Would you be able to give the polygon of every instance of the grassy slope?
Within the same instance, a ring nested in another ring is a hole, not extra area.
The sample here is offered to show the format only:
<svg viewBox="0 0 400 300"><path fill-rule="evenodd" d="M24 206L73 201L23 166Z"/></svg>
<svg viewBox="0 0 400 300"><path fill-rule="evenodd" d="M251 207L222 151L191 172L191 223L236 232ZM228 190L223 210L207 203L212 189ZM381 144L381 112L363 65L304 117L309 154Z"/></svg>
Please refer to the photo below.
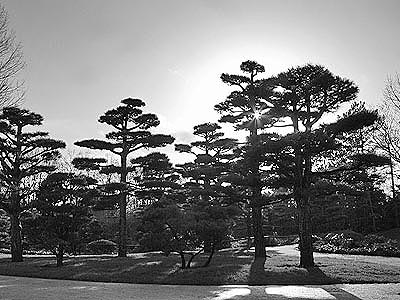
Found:
<svg viewBox="0 0 400 300"><path fill-rule="evenodd" d="M309 270L298 268L298 257L281 255L273 251L268 252L269 256L263 267L263 262L253 262L252 255L242 251L230 251L221 252L217 254L211 266L207 268L196 268L185 270L179 269L179 259L177 255L164 256L158 253L135 254L127 258L120 258L107 256L75 257L66 259L64 267L60 268L55 267L54 258L27 258L23 263L12 263L7 259L0 259L0 274L7 275L94 281L141 283L178 284L210 285L229 284L255 284L259 285L276 284L316 284L345 283L400 282L400 267L390 266L382 264L373 264L333 258L316 258L317 267Z"/></svg>
<svg viewBox="0 0 400 300"><path fill-rule="evenodd" d="M400 228L395 228L387 231L381 232L378 233L378 234L386 237L392 239L399 240L400 242Z"/></svg>

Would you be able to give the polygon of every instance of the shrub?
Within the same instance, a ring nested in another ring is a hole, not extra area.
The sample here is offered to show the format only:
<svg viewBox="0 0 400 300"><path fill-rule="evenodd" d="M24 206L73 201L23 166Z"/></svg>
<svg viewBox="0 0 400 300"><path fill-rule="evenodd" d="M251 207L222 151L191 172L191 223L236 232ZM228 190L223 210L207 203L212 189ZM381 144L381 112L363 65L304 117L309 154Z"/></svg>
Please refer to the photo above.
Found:
<svg viewBox="0 0 400 300"><path fill-rule="evenodd" d="M322 239L314 243L314 249L318 252L330 253L347 254L372 255L381 256L387 256L400 257L400 242L398 241L389 239L383 236L370 234L364 237L356 233L355 234L346 232L347 233L342 232L340 233L329 233Z"/></svg>
<svg viewBox="0 0 400 300"><path fill-rule="evenodd" d="M89 253L96 254L111 254L117 251L117 244L109 240L101 239L99 240L98 240L91 242L87 245L87 249Z"/></svg>

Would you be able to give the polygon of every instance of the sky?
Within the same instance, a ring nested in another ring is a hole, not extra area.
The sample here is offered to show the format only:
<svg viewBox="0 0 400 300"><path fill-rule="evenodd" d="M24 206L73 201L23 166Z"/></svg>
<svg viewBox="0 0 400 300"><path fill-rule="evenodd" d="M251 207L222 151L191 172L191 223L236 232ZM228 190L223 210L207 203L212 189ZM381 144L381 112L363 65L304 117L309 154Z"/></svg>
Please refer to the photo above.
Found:
<svg viewBox="0 0 400 300"><path fill-rule="evenodd" d="M143 99L146 104L145 111L156 113L162 122L155 132L172 134L178 143L190 143L194 124L217 121L218 116L213 109L214 105L224 100L232 89L224 85L220 79L221 73L239 73L240 62L253 59L266 67L265 77L283 72L291 67L311 63L325 65L333 74L352 79L360 88L359 99L371 106L379 104L387 76L400 71L400 0L291 0L248 0L244 1L230 0L72 0L2 0L9 14L10 25L22 45L27 66L22 76L25 81L27 92L23 106L44 116L44 127L52 137L65 140L70 148L75 141L90 138L102 138L107 129L96 121L107 110L117 106L120 100L129 97ZM173 153L173 160L180 159Z"/></svg>

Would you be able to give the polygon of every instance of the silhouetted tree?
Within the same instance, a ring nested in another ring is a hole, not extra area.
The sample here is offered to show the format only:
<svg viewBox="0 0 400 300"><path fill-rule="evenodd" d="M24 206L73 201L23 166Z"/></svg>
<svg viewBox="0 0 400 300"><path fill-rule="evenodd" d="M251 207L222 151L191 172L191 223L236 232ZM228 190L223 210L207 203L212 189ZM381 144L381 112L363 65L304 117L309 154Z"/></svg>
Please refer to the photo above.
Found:
<svg viewBox="0 0 400 300"><path fill-rule="evenodd" d="M328 70L321 66L308 64L304 66L293 68L276 76L276 83L274 108L270 113L280 118L280 122L275 126L290 126L293 130L293 134L285 138L292 140L294 153L294 188L293 193L298 209L300 244L300 267L312 267L314 264L312 247L310 205L310 195L308 191L311 185L312 158L315 153L315 143L323 142L323 138L315 130L321 120L327 113L335 111L341 104L354 100L359 90L351 81L334 75Z"/></svg>
<svg viewBox="0 0 400 300"><path fill-rule="evenodd" d="M112 201L118 200L120 215L118 252L118 256L125 257L127 253L126 209L127 203L127 196L131 190L131 186L127 179L130 172L137 171L137 166L128 166L128 156L133 153L141 149L163 147L174 142L174 137L162 134L152 134L148 129L158 126L160 122L155 114L147 113L143 113L141 109L145 104L142 100L138 99L127 98L121 101L122 105L108 111L99 118L99 122L112 126L115 130L106 135L107 140L100 140L94 139L79 141L75 143L76 145L96 150L106 150L118 156L120 161L120 165L105 165L105 159L99 158L78 158L74 159L75 166L82 169L98 169L106 173L116 173L120 175L119 182L107 184L104 188L110 192L118 191L110 196Z"/></svg>
<svg viewBox="0 0 400 300"><path fill-rule="evenodd" d="M221 176L225 175L230 172L230 161L234 158L233 151L237 141L230 138L223 138L223 133L220 126L215 123L204 123L194 126L193 133L198 139L190 144L175 144L175 150L179 152L193 154L195 158L193 162L186 163L177 165L177 169L182 175L185 181L184 187L187 191L188 202L193 206L197 206L199 210L203 210L210 211L219 207L222 209L230 205L236 205L235 200L231 198L231 193L226 193L230 188L222 185ZM213 243L213 237L209 235L209 240L205 239L205 243L204 247L206 252L211 252L216 249ZM205 212L204 216L208 216Z"/></svg>
<svg viewBox="0 0 400 300"><path fill-rule="evenodd" d="M33 216L25 221L25 225L28 241L45 249L49 250L56 255L57 261L57 266L62 266L65 251L73 251L72 247L80 230L92 221L92 217L90 211L90 207L98 194L95 188L96 180L86 176L69 173L54 173L50 175L41 183L36 200L32 201L31 206L34 210Z"/></svg>
<svg viewBox="0 0 400 300"><path fill-rule="evenodd" d="M241 64L240 68L245 75L232 75L224 73L221 76L222 81L229 85L238 88L230 94L225 101L215 105L215 109L222 115L219 122L227 122L233 124L236 130L246 130L248 133L248 148L246 161L243 165L246 179L251 190L250 203L252 214L253 231L254 235L255 253L255 258L265 258L266 256L264 241L262 209L263 205L262 196L262 186L260 172L261 159L260 154L257 150L262 142L260 131L271 126L275 120L267 116L271 107L271 97L273 93L273 85L267 80L262 80L256 79L257 75L265 71L264 66L252 61L246 61Z"/></svg>
<svg viewBox="0 0 400 300"><path fill-rule="evenodd" d="M10 217L11 247L12 261L22 261L22 247L21 238L20 215L25 208L27 202L35 191L30 184L32 177L55 170L54 162L60 155L58 149L65 147L65 143L48 137L48 133L44 132L27 130L27 127L41 125L43 120L42 116L24 109L10 107L4 108L0 116L0 173L1 193L3 197L0 201L0 208L6 211Z"/></svg>
<svg viewBox="0 0 400 300"><path fill-rule="evenodd" d="M145 250L161 250L167 255L171 252L177 252L180 256L182 269L190 268L194 258L204 251L204 246L206 241L211 241L212 247L207 259L203 266L205 267L209 265L216 250L220 248L227 237L231 215L228 209L217 205L216 206L204 205L204 202L188 204L185 203L181 204L172 199L164 198L149 205L144 211L142 217L142 223L140 227L140 233L139 242Z"/></svg>
<svg viewBox="0 0 400 300"><path fill-rule="evenodd" d="M177 192L181 186L179 183L180 177L176 172L175 167L174 169L167 155L159 152L154 152L144 156L138 157L131 160L131 164L136 166L140 171L137 172L138 176L136 178L137 184L135 188L134 195L138 202L140 201L142 207L146 206L163 198L174 198L178 197Z"/></svg>

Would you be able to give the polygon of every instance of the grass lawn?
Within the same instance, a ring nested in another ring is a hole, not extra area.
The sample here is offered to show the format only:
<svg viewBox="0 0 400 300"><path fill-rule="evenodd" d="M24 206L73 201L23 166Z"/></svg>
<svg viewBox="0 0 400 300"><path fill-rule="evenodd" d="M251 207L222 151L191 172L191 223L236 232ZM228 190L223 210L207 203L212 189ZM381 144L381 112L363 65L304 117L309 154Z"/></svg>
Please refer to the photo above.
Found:
<svg viewBox="0 0 400 300"><path fill-rule="evenodd" d="M379 235L381 235L391 239L399 240L400 242L400 228L396 228L382 232L379 233Z"/></svg>
<svg viewBox="0 0 400 300"><path fill-rule="evenodd" d="M159 253L143 253L133 254L126 258L121 258L109 256L84 256L65 258L65 266L57 269L54 257L30 257L19 263L11 263L9 258L0 258L0 274L7 275L63 279L112 282L203 285L240 284L262 285L275 284L310 284L400 282L400 266L390 266L386 264L359 262L344 259L319 257L315 258L317 267L309 270L298 268L298 257L279 254L275 251L267 251L269 257L264 261L253 261L252 253L233 249L221 251L217 254L209 267L205 268L196 267L195 262L192 269L182 270L179 267L180 258L173 254L167 257ZM197 260L200 266L205 257L201 257Z"/></svg>

